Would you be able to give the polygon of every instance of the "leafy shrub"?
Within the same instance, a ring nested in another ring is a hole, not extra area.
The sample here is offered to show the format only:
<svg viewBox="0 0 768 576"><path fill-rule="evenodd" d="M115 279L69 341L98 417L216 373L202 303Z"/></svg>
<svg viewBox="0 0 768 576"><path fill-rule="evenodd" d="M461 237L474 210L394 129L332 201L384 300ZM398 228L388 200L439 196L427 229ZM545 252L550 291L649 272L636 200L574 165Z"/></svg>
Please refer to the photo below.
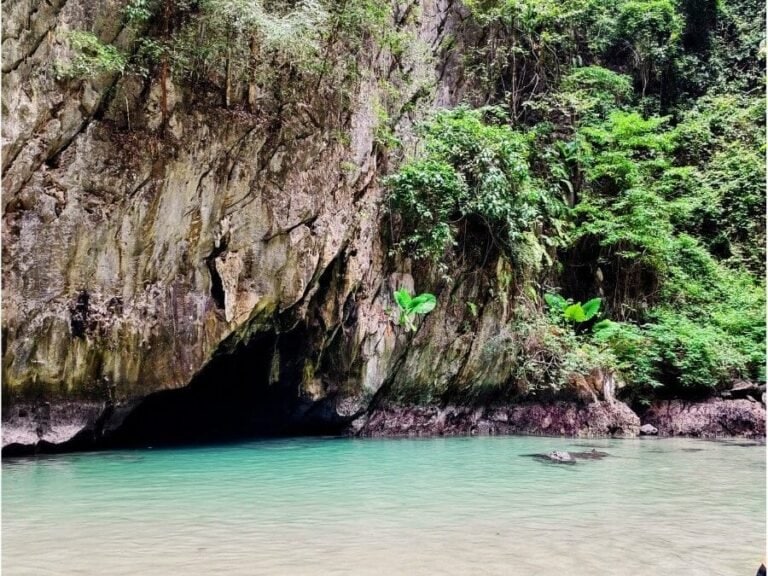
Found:
<svg viewBox="0 0 768 576"><path fill-rule="evenodd" d="M478 85L479 98L486 100L488 91L506 102L513 119L517 120L535 97L558 83L561 74L573 65L584 65L603 52L611 43L615 26L612 3L593 0L574 0L563 2L556 0L471 0L466 3L473 18L468 21L480 25L485 31L480 44L466 54L467 68Z"/></svg>
<svg viewBox="0 0 768 576"><path fill-rule="evenodd" d="M650 81L656 78L663 69L671 64L678 54L683 27L683 21L677 11L675 4L670 0L631 0L620 4L616 29L617 41L629 46L634 67L638 71L641 83L641 95L644 96Z"/></svg>
<svg viewBox="0 0 768 576"><path fill-rule="evenodd" d="M437 303L436 297L432 294L426 293L413 297L408 292L405 288L395 291L394 298L400 310L400 314L398 318L398 325L404 325L410 331L415 331L416 327L413 321L416 314L426 314L432 311L435 307Z"/></svg>
<svg viewBox="0 0 768 576"><path fill-rule="evenodd" d="M633 93L631 78L599 66L587 66L573 69L562 81L560 95L562 99L580 115L589 115L604 116L622 104L631 101Z"/></svg>
<svg viewBox="0 0 768 576"><path fill-rule="evenodd" d="M544 193L530 177L528 160L529 139L507 126L484 122L485 110L460 109L439 112L422 127L424 152L421 158L409 161L395 174L385 180L390 192L391 209L402 217L406 233L397 246L417 257L440 258L448 247L457 243L457 232L466 221L480 226L511 256L518 238L543 218Z"/></svg>
<svg viewBox="0 0 768 576"><path fill-rule="evenodd" d="M762 127L765 120L765 103L763 98L730 96L700 98L695 108L688 112L674 130L675 154L679 162L689 162L697 166L695 189L689 193L688 211L683 215L685 219L681 224L684 229L700 237L715 255L738 266L744 266L758 274L763 274L765 258L765 194L764 185L765 163L764 153L765 139Z"/></svg>
<svg viewBox="0 0 768 576"><path fill-rule="evenodd" d="M562 314L562 317L566 320L575 323L582 323L591 320L599 311L602 300L599 298L593 298L582 305L581 302L574 303L557 294L544 294L545 300L551 309Z"/></svg>

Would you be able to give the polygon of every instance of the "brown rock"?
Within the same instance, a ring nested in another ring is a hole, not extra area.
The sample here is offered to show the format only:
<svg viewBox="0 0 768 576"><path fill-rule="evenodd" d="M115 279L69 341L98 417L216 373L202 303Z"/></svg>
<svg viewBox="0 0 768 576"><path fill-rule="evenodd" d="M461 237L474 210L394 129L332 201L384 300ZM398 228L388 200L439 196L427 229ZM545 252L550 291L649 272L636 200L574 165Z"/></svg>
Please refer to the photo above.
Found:
<svg viewBox="0 0 768 576"><path fill-rule="evenodd" d="M366 423L355 432L365 436L455 435L484 434L540 434L585 437L633 437L639 433L640 423L638 416L622 402L599 402L586 405L576 402L556 402L550 404L528 403L512 405L504 408L481 409L465 407L450 407L442 409L435 406L409 407L390 405L376 408ZM501 417L501 413L506 414L506 421Z"/></svg>
<svg viewBox="0 0 768 576"><path fill-rule="evenodd" d="M727 400L717 398L702 402L693 403L680 400L662 401L654 403L644 416L644 420L657 428L661 436L675 436L679 435L701 437L731 437L764 438L766 433L765 423L766 415L765 409L761 404L751 402L745 399Z"/></svg>

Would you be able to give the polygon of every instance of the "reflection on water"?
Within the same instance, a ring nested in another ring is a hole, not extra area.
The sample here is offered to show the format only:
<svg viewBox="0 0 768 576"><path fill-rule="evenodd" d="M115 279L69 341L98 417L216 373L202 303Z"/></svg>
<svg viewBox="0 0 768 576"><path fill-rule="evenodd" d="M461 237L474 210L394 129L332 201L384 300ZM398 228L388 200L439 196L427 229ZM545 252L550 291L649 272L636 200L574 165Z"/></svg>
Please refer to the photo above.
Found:
<svg viewBox="0 0 768 576"><path fill-rule="evenodd" d="M398 440L294 439L209 447L66 455L4 462L2 481L2 575L125 575L384 574L655 575L754 575L763 555L765 544L765 449L751 444L659 439L588 441L519 437ZM588 452L594 449L610 453L603 460L580 459L572 466L552 465L523 455L561 450Z"/></svg>

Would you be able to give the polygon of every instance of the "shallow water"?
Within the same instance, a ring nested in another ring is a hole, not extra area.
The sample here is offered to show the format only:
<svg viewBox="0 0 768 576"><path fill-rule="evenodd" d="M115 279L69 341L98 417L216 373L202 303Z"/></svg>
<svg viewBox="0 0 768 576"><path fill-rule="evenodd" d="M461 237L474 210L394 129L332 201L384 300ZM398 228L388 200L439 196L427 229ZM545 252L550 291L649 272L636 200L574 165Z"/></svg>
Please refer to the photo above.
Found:
<svg viewBox="0 0 768 576"><path fill-rule="evenodd" d="M2 575L183 575L330 574L379 575L405 574L626 575L754 575L765 551L765 447L693 440L657 439L578 441L554 438L494 437L410 440L293 439L193 448L91 453L6 461L2 467ZM549 464L522 455L559 449L588 450L592 447L611 453L606 459L568 466Z"/></svg>

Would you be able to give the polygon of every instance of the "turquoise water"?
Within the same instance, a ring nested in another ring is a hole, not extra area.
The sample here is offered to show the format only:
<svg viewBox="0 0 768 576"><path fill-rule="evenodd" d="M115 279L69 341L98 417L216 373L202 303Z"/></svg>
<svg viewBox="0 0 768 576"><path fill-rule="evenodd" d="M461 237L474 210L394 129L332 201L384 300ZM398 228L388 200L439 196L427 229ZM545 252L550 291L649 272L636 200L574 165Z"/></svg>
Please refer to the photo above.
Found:
<svg viewBox="0 0 768 576"><path fill-rule="evenodd" d="M326 574L349 575L435 574L596 575L753 575L763 558L765 545L765 447L689 440L615 440L577 441L553 438L496 437L406 440L292 439L195 448L90 453L7 461L2 466L2 575L195 575ZM556 449L587 450L594 446L612 455L602 461L582 461L572 466L546 464L522 455Z"/></svg>

